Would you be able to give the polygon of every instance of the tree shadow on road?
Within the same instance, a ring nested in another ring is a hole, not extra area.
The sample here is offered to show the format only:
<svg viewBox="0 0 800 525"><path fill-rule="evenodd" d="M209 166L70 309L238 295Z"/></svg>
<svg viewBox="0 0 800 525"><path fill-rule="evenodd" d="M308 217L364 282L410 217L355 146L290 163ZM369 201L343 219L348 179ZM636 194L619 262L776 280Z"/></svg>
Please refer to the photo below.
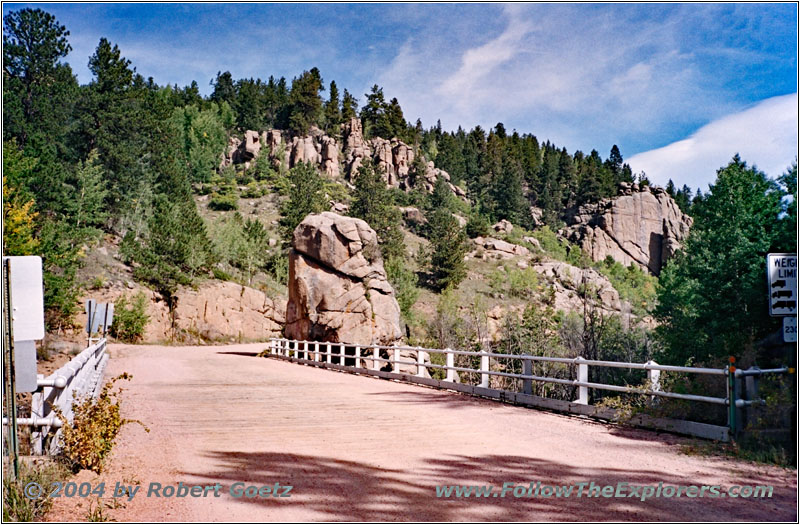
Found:
<svg viewBox="0 0 800 525"><path fill-rule="evenodd" d="M327 521L546 521L717 521L722 520L795 521L796 493L789 487L775 486L774 499L751 499L741 503L734 499L687 498L653 498L643 502L636 498L577 497L577 487L570 498L514 497L510 491L504 497L442 498L436 496L436 485L494 485L496 493L507 482L528 486L530 482L557 485L585 482L615 486L622 482L640 485L687 485L709 483L708 474L693 479L665 473L659 470L604 469L588 468L523 456L487 455L472 457L454 455L425 459L423 468L389 469L364 461L352 461L319 455L306 455L266 452L209 452L206 457L219 467L212 472L183 472L198 483L222 483L225 491L235 482L259 485L293 485L292 498L255 498L242 500L261 509L265 520L280 520L286 505L300 506L312 520ZM365 441L365 457L369 457L369 447Z"/></svg>

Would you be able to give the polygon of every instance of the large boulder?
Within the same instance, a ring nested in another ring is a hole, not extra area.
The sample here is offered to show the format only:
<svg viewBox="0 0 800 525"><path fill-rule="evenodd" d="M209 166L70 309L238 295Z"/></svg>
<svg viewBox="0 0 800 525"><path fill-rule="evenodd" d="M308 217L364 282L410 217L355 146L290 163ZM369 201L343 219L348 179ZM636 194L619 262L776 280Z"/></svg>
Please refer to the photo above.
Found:
<svg viewBox="0 0 800 525"><path fill-rule="evenodd" d="M357 344L391 344L400 340L402 333L400 323L400 310L392 287L388 281L379 252L376 233L365 221L328 212L307 216L294 231L292 249L289 255L289 297L287 307L285 334L290 339L338 342Z"/></svg>
<svg viewBox="0 0 800 525"><path fill-rule="evenodd" d="M567 224L566 235L571 241L579 245L595 261L600 261L609 256L624 265L636 264L655 275L659 274L666 261L678 250L687 236L692 223L692 218L683 213L673 199L662 188L627 184L621 184L618 197L603 200L595 204L585 205L569 212L565 218Z"/></svg>

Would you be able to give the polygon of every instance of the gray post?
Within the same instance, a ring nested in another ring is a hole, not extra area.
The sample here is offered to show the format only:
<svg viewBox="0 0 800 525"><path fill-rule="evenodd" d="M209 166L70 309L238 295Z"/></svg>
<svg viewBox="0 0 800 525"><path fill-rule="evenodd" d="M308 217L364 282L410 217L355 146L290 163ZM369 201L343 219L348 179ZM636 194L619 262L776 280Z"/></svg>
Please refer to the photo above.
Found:
<svg viewBox="0 0 800 525"><path fill-rule="evenodd" d="M523 379L523 394L532 395L532 379L529 377L532 376L532 361L528 359L523 359L523 375L527 377Z"/></svg>
<svg viewBox="0 0 800 525"><path fill-rule="evenodd" d="M581 363L585 360L580 356L576 358L577 366L577 381L583 383L588 382L588 365ZM575 401L576 403L581 404L588 405L589 398L588 391L588 387L582 386L578 386L578 397Z"/></svg>
<svg viewBox="0 0 800 525"><path fill-rule="evenodd" d="M380 362L378 361L379 357L379 350L376 346L373 349L373 369L375 370L379 370L381 366L380 367Z"/></svg>
<svg viewBox="0 0 800 525"><path fill-rule="evenodd" d="M744 378L744 385L745 399L749 401L757 401L759 398L759 375L746 375ZM757 404L754 403L747 405L744 411L744 416L742 428L744 430L751 424L755 423L756 419ZM758 367L750 367L746 372L752 372L758 370Z"/></svg>
<svg viewBox="0 0 800 525"><path fill-rule="evenodd" d="M454 362L454 358L455 354L448 352L446 355L446 365L447 367L445 381L454 382L454 377L455 371L451 369L455 366ZM450 350L449 348L446 350Z"/></svg>
<svg viewBox="0 0 800 525"><path fill-rule="evenodd" d="M480 365L481 379L480 386L484 388L489 388L489 376L487 372L489 371L489 357L483 349L481 352L481 361Z"/></svg>
<svg viewBox="0 0 800 525"><path fill-rule="evenodd" d="M421 347L417 347L417 356L416 354L417 360L417 377L424 377L424 372L425 368L423 365L424 361L423 360L423 353Z"/></svg>
<svg viewBox="0 0 800 525"><path fill-rule="evenodd" d="M399 371L399 348L395 348L393 351L392 358L393 359L392 366L392 372L394 373L398 373Z"/></svg>

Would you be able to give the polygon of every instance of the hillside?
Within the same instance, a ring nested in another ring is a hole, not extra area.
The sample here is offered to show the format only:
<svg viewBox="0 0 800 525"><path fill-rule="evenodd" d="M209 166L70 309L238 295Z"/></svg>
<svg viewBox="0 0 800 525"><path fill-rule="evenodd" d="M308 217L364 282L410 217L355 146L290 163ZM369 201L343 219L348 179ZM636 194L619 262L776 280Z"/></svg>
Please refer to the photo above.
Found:
<svg viewBox="0 0 800 525"><path fill-rule="evenodd" d="M762 265L766 252L796 252L796 166L774 181L735 155L706 193L670 184L663 189L652 186L644 173L634 174L615 145L605 159L596 151L572 151L526 131L508 130L503 124L450 131L406 120L400 101L376 84L360 99L313 67L292 78L234 78L229 71L217 73L210 96L201 96L197 82L181 87L142 77L117 45L102 37L88 63L93 80L81 85L67 62L70 31L41 9L23 9L5 15L3 149L4 255L40 254L44 259L46 320L49 332L80 338L82 300L89 296L122 304L115 336L128 340L223 341L261 339L281 332L287 295L288 257L293 230L306 216L329 210L365 220L378 236L378 253L398 300L408 342L435 346L490 347L496 350L645 360L655 355L664 362L716 362L733 355L775 357L766 342L780 323L768 315Z"/></svg>

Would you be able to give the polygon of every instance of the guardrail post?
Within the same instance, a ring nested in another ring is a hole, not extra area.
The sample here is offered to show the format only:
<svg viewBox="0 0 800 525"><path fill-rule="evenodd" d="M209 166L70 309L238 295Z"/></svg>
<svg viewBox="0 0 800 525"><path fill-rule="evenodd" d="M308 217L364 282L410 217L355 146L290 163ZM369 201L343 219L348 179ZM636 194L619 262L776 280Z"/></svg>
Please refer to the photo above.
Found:
<svg viewBox="0 0 800 525"><path fill-rule="evenodd" d="M454 382L455 371L451 369L455 366L454 359L455 354L448 352L446 355L446 365L447 367L445 381ZM448 348L447 350L452 350Z"/></svg>
<svg viewBox="0 0 800 525"><path fill-rule="evenodd" d="M339 346L340 351L339 360L339 364L344 367L345 361L345 347L343 343L340 343Z"/></svg>
<svg viewBox="0 0 800 525"><path fill-rule="evenodd" d="M309 343L308 341L304 341L304 347L303 358L304 360L308 360L308 353Z"/></svg>
<svg viewBox="0 0 800 525"><path fill-rule="evenodd" d="M532 379L530 378L532 375L532 360L528 359L523 359L523 375L526 376L523 380L523 394L532 395Z"/></svg>
<svg viewBox="0 0 800 525"><path fill-rule="evenodd" d="M755 373L751 375L749 374L745 375L744 380L744 387L745 399L749 401L754 402L759 399L759 382L760 374ZM754 422L757 409L757 404L753 403L746 406L744 411L743 428L747 428L750 423ZM751 367L745 372L753 372L760 371L759 367Z"/></svg>
<svg viewBox="0 0 800 525"><path fill-rule="evenodd" d="M314 356L313 360L316 362L320 361L319 348L319 342L315 342L314 352Z"/></svg>
<svg viewBox="0 0 800 525"><path fill-rule="evenodd" d="M355 349L355 367L358 368L360 367L361 350L361 346L356 346Z"/></svg>
<svg viewBox="0 0 800 525"><path fill-rule="evenodd" d="M647 379L649 383L651 390L656 391L660 391L660 377L661 371L649 369L647 372ZM651 360L645 364L654 366L658 364L655 361Z"/></svg>
<svg viewBox="0 0 800 525"><path fill-rule="evenodd" d="M44 436L42 433L43 429L40 427L36 427L36 430L32 431L31 436L31 441L32 451L34 455L43 455L43 442ZM31 418L43 417L43 406L44 408L43 395L44 393L42 389L42 392L37 392L32 395L31 408ZM37 374L37 379L44 379L44 374Z"/></svg>
<svg viewBox="0 0 800 525"><path fill-rule="evenodd" d="M328 342L326 346L326 360L328 364L332 364L332 346L330 342Z"/></svg>
<svg viewBox="0 0 800 525"><path fill-rule="evenodd" d="M481 361L480 365L481 379L480 386L484 388L489 388L489 376L487 372L489 371L489 357L486 352L482 350L481 353Z"/></svg>
<svg viewBox="0 0 800 525"><path fill-rule="evenodd" d="M375 347L373 349L373 370L380 370L381 366L381 364L378 360L380 356L379 355L379 348Z"/></svg>
<svg viewBox="0 0 800 525"><path fill-rule="evenodd" d="M727 381L728 417L728 424L731 438L735 438L737 433L737 411L736 402L738 398L736 384L736 368L732 363L728 368Z"/></svg>
<svg viewBox="0 0 800 525"><path fill-rule="evenodd" d="M424 377L424 372L425 368L423 365L424 361L423 360L423 352L421 347L417 347L416 357L417 365L417 374L416 372L417 377Z"/></svg>
<svg viewBox="0 0 800 525"><path fill-rule="evenodd" d="M399 352L400 352L399 348L395 347L393 350L392 357L392 372L394 373L398 373L399 371L399 359L400 357Z"/></svg>
<svg viewBox="0 0 800 525"><path fill-rule="evenodd" d="M577 364L577 382L584 383L588 382L588 365L581 362L586 360L579 356L575 360ZM575 402L579 404L588 405L589 398L588 391L588 387L582 386L578 386L578 396Z"/></svg>

